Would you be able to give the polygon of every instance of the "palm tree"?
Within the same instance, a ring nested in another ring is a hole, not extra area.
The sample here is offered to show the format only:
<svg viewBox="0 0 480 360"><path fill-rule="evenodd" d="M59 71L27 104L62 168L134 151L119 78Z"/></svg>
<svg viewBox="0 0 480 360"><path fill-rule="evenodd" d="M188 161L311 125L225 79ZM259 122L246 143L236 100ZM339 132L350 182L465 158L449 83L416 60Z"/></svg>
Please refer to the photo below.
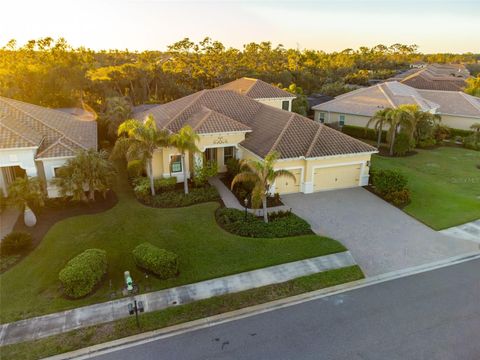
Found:
<svg viewBox="0 0 480 360"><path fill-rule="evenodd" d="M95 191L101 192L104 196L110 187L115 171L113 164L108 159L108 154L103 150L99 152L93 149L89 149L78 153L74 158L68 160L66 164L59 169L58 176L52 180L52 183L58 187L59 191L62 196L72 196L72 200L91 201L95 201ZM86 190L88 197L85 193Z"/></svg>
<svg viewBox="0 0 480 360"><path fill-rule="evenodd" d="M44 206L45 202L45 195L42 182L36 177L30 177L27 176L23 177L18 177L9 185L8 190L8 202L17 207L22 211L27 207L39 207Z"/></svg>
<svg viewBox="0 0 480 360"><path fill-rule="evenodd" d="M181 153L181 159L184 178L184 190L185 194L189 194L188 185L187 173L185 163L185 156L187 151L191 154L195 153L200 151L196 144L199 140L199 137L193 129L189 125L185 125L187 126L182 127L179 131L171 136L171 144L177 148Z"/></svg>
<svg viewBox="0 0 480 360"><path fill-rule="evenodd" d="M410 130L409 135L411 138L415 138L417 141L428 136L432 134L424 134L426 128L431 132L433 132L435 124L441 121L441 118L439 114L433 114L429 112L422 111L418 105L400 105L398 108L405 112L405 120L411 124L407 127Z"/></svg>
<svg viewBox="0 0 480 360"><path fill-rule="evenodd" d="M396 137L401 128L408 134L413 137L414 128L414 124L412 118L404 107L404 105L400 105L399 107L391 110L388 117L386 118L386 122L389 126L387 133L387 138L390 144L389 155L393 156L394 152L394 148Z"/></svg>
<svg viewBox="0 0 480 360"><path fill-rule="evenodd" d="M127 120L121 124L118 129L118 136L127 135L118 138L115 144L112 155L114 158L124 154L130 167L141 165L146 167L147 175L150 180L151 195L155 195L153 172L153 165L152 161L154 151L159 148L168 146L170 142L170 134L168 130L158 130L155 121L150 114L143 122L133 119Z"/></svg>
<svg viewBox="0 0 480 360"><path fill-rule="evenodd" d="M252 206L258 208L261 201L263 208L263 214L264 222L268 224L267 202L267 198L269 194L271 185L278 177L287 177L296 181L295 177L289 170L275 170L274 167L276 160L280 157L279 153L274 151L269 153L265 158L264 161L244 160L240 160L241 172L234 177L231 184L232 190L236 184L242 182L250 182L254 184L254 187L252 191Z"/></svg>
<svg viewBox="0 0 480 360"><path fill-rule="evenodd" d="M24 212L24 223L28 226L34 226L37 221L36 217L30 207L36 206L39 207L44 206L45 195L42 182L36 177L30 177L26 176L17 178L9 185L8 192L8 201L19 209Z"/></svg>
<svg viewBox="0 0 480 360"><path fill-rule="evenodd" d="M387 108L379 110L378 110L371 119L367 122L366 127L367 129L373 123L373 127L377 133L377 148L381 147L380 146L383 128L386 123L388 122L388 118L389 118L392 112L392 108Z"/></svg>

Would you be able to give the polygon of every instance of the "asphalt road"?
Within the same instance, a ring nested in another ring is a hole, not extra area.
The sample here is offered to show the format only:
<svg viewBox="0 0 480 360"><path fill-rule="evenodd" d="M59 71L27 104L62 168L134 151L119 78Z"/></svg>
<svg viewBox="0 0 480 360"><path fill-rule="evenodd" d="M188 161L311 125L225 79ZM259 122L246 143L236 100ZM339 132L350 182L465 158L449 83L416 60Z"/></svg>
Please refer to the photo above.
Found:
<svg viewBox="0 0 480 360"><path fill-rule="evenodd" d="M394 360L401 359L430 360L463 359L480 360L480 259L463 263L311 301L242 319L105 354L94 358L98 360L149 359L305 359Z"/></svg>

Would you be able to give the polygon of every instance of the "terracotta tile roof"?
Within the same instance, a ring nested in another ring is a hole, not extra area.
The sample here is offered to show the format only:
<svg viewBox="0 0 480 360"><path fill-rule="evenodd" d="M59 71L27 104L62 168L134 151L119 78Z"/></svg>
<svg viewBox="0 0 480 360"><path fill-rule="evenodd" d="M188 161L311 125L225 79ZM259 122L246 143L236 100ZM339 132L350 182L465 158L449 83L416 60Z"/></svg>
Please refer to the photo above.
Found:
<svg viewBox="0 0 480 360"><path fill-rule="evenodd" d="M290 93L275 86L258 79L244 77L239 79L238 79L220 86L216 89L231 90L254 99L281 98L295 98L296 96Z"/></svg>
<svg viewBox="0 0 480 360"><path fill-rule="evenodd" d="M46 157L59 156L83 149L96 148L97 144L97 125L95 121L82 121L72 115L60 111L39 106L7 98L0 97L0 122L1 134L0 148L17 147L38 147L37 153L37 157ZM51 149L53 144L56 144L55 148L47 152L46 149ZM60 151L60 147L65 149ZM60 139L62 143L58 143Z"/></svg>
<svg viewBox="0 0 480 360"><path fill-rule="evenodd" d="M265 157L270 151L275 150L279 151L283 159L291 158L312 157L370 152L376 152L375 148L335 130L294 113L275 108L261 103L248 97L229 90L213 89L199 92L178 100L152 108L135 114L135 118L142 120L149 114L153 115L158 126L176 132L183 126L187 124L195 128L200 132L225 131L251 131L241 145L261 157Z"/></svg>
<svg viewBox="0 0 480 360"><path fill-rule="evenodd" d="M202 107L202 109L193 115L188 122L192 127L198 134L226 133L233 132L250 132L251 128L239 122L234 120L227 116L207 108L208 107Z"/></svg>

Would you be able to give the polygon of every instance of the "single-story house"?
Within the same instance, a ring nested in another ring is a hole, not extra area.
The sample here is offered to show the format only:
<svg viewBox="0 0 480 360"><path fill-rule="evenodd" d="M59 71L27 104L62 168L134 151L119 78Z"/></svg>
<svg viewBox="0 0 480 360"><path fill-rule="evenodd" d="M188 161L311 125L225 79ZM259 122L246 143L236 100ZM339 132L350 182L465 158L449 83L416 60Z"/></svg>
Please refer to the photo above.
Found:
<svg viewBox="0 0 480 360"><path fill-rule="evenodd" d="M462 91L466 86L466 81L464 81L470 77L469 71L461 64L430 64L420 68L414 68L399 74L387 80L388 81L397 81L401 83L417 89L451 91Z"/></svg>
<svg viewBox="0 0 480 360"><path fill-rule="evenodd" d="M316 122L342 125L351 125L364 127L372 116L379 110L386 108L394 108L404 104L417 104L422 110L441 115L442 124L449 127L458 129L469 130L472 124L480 122L480 98L472 96L460 91L445 91L416 89L396 81L378 84L367 88L360 89L338 96L333 100L314 107L315 113L314 118Z"/></svg>
<svg viewBox="0 0 480 360"><path fill-rule="evenodd" d="M51 179L55 176L56 169L62 166L70 158L74 157L78 151L97 147L97 126L96 121L87 121L65 112L35 105L3 97L0 97L0 191L7 195L8 185L18 176L37 176L44 181L48 196L53 197L57 196L57 190L49 184Z"/></svg>
<svg viewBox="0 0 480 360"><path fill-rule="evenodd" d="M292 102L296 97L294 94L267 83L258 79L244 77L225 84L218 87L217 89L230 90L249 97L262 103L268 105L285 110L291 111L292 107Z"/></svg>
<svg viewBox="0 0 480 360"><path fill-rule="evenodd" d="M187 176L193 173L195 164L201 165L205 161L213 161L217 164L219 172L226 172L226 163L230 158L262 160L271 151L278 151L281 157L275 166L279 169L288 169L295 175L296 181L284 178L278 179L271 191L282 194L297 192L310 193L318 191L367 185L369 176L370 158L377 150L371 146L324 125L297 114L282 109L263 100L278 94L280 99L286 98L286 94L277 92L277 88L264 82L247 80L254 87L262 88L262 93L243 92L238 90L239 79L237 85L227 84L216 89L204 90L165 104L134 112L135 119L142 120L149 115L153 116L158 127L175 132L186 125L190 125L200 137L198 144L201 153L187 154L186 168ZM156 178L176 176L178 182L184 181L181 157L176 148L160 148L155 151L153 159L153 173ZM241 79L241 85L247 81Z"/></svg>

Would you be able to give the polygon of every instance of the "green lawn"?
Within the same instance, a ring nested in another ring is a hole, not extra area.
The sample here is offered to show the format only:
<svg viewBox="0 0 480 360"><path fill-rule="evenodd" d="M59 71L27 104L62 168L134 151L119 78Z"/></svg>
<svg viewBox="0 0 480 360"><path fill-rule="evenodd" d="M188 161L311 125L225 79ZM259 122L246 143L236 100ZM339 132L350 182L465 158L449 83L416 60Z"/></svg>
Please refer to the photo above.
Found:
<svg viewBox="0 0 480 360"><path fill-rule="evenodd" d="M222 313L303 293L361 279L364 275L358 266L351 266L298 278L284 283L270 285L233 294L229 294L211 298L180 306L174 307L159 311L145 313L140 315L140 328L137 328L134 317L125 318L117 321L76 330L42 339L0 347L1 360L14 359L38 359L129 336L136 334Z"/></svg>
<svg viewBox="0 0 480 360"><path fill-rule="evenodd" d="M377 155L373 157L372 164L375 169L398 169L408 177L411 194L411 203L403 209L408 213L434 229L438 230L465 223L480 218L480 171L477 167L480 163L480 152L456 147L441 147L431 150L425 150L417 149L418 154L409 157L393 158L382 157Z"/></svg>
<svg viewBox="0 0 480 360"><path fill-rule="evenodd" d="M189 207L173 209L160 209L145 207L136 201L126 181L121 177L116 188L120 202L112 209L100 214L80 216L66 219L54 225L36 249L18 264L0 276L0 297L1 309L0 319L2 323L52 312L110 300L110 294L116 290L118 298L123 282L123 271L130 270L134 279L143 290L147 284L151 291L283 263L337 252L346 250L341 244L333 240L312 235L273 239L246 238L233 235L222 230L215 221L214 212L219 203L207 203ZM70 259L86 249L94 247L107 250L109 265L107 278L93 295L77 300L69 300L63 297L58 279L58 273ZM148 241L160 247L178 253L180 261L180 274L177 278L163 281L150 277L147 282L143 273L136 269L130 252L137 244Z"/></svg>

